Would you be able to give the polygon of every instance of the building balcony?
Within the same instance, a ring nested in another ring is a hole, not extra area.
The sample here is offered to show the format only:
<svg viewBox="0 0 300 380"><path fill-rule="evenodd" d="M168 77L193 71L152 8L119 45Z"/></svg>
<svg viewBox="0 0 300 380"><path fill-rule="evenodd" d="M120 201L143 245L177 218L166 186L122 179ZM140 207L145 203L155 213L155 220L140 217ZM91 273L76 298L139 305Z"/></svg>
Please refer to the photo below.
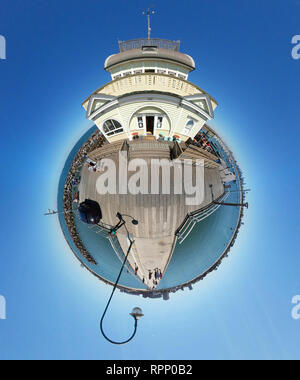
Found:
<svg viewBox="0 0 300 380"><path fill-rule="evenodd" d="M119 97L121 96L139 92L160 92L175 95L182 97L191 96L199 94L206 94L210 98L213 110L217 107L218 104L216 100L195 84L180 78L158 73L145 73L141 74L131 75L116 79L106 84L98 89L87 98L82 104L85 109L87 109L90 98L94 95L101 94L108 96Z"/></svg>

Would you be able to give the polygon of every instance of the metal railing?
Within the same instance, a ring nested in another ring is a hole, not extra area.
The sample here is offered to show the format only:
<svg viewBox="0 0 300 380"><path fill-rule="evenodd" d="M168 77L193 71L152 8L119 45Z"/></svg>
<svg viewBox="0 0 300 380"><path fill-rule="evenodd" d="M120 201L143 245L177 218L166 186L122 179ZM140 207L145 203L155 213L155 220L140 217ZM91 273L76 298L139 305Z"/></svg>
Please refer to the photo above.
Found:
<svg viewBox="0 0 300 380"><path fill-rule="evenodd" d="M213 203L208 207L192 213L188 215L185 221L181 227L176 231L176 235L178 239L179 244L182 244L185 239L186 239L193 229L196 223L197 223L203 220L215 212L215 211L222 205ZM226 200L229 195L229 192L225 192L218 200L218 201L222 202Z"/></svg>
<svg viewBox="0 0 300 380"><path fill-rule="evenodd" d="M173 41L164 39L156 38L151 38L149 39L145 38L142 38L138 39L134 39L126 41L119 41L119 46L120 52L123 52L129 50L136 49L140 48L144 46L155 46L159 48L169 49L171 50L178 51L180 46L180 41Z"/></svg>
<svg viewBox="0 0 300 380"><path fill-rule="evenodd" d="M92 225L88 226L89 229L98 234L104 237L108 238L109 236L109 231L104 227L99 224L97 225Z"/></svg>

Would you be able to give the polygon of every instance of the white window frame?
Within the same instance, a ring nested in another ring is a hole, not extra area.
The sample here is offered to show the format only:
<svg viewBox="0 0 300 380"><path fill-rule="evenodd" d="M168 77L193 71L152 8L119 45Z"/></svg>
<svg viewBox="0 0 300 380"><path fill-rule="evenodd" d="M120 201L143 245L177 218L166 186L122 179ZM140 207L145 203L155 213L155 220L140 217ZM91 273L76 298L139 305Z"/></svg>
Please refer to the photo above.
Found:
<svg viewBox="0 0 300 380"><path fill-rule="evenodd" d="M102 125L102 132L108 139L114 136L125 132L125 130L123 126L120 122L119 120L109 118L104 121ZM104 130L104 126L107 121L112 121L113 126L114 124L115 129L110 131L107 134ZM118 128L117 129L114 123L115 120L117 122L122 126ZM113 134L109 134L112 132L113 132Z"/></svg>
<svg viewBox="0 0 300 380"><path fill-rule="evenodd" d="M158 115L156 116L155 117L154 122L155 130L158 129L156 130L161 130L163 125L163 119L164 121L163 115ZM158 128L158 123L160 123L160 125ZM160 118L161 120L161 121L159 120Z"/></svg>
<svg viewBox="0 0 300 380"><path fill-rule="evenodd" d="M111 78L114 80L122 77L122 74L120 73L116 74Z"/></svg>
<svg viewBox="0 0 300 380"><path fill-rule="evenodd" d="M146 117L149 116L154 116L154 124L153 135L156 135L156 131L159 131L163 129L164 121L164 115L162 114L151 113L148 113L144 114L137 114L136 117L136 129L144 132L144 134L145 136L147 132L146 129ZM141 128L139 127L139 123L138 119L141 118L142 118L143 126L143 128ZM162 117L160 129L157 126L160 117L161 119Z"/></svg>
<svg viewBox="0 0 300 380"><path fill-rule="evenodd" d="M145 118L141 115L137 115L137 129L140 130L145 130ZM140 126L140 122L141 124L143 126ZM140 119L142 120L139 120Z"/></svg>
<svg viewBox="0 0 300 380"><path fill-rule="evenodd" d="M190 134L193 129L197 123L197 120L191 117L188 117L186 121L185 125L181 132L181 134L186 136L190 136ZM191 122L193 122L193 125L191 127L187 125Z"/></svg>
<svg viewBox="0 0 300 380"><path fill-rule="evenodd" d="M177 72L173 70L168 70L168 75L173 76L171 77L176 77L177 76Z"/></svg>
<svg viewBox="0 0 300 380"><path fill-rule="evenodd" d="M186 80L187 79L187 75L180 72L178 72L178 76L181 80L182 79Z"/></svg>
<svg viewBox="0 0 300 380"><path fill-rule="evenodd" d="M129 76L132 75L132 71L131 70L127 70L125 71L124 71L122 75L123 75L123 77Z"/></svg>

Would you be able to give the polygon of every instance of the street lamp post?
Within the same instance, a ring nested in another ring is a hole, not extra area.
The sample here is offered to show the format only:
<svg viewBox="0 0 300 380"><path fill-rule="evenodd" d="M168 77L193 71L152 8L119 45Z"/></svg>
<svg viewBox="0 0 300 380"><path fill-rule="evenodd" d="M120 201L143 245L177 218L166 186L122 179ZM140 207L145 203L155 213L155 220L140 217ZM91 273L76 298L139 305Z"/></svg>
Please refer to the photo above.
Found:
<svg viewBox="0 0 300 380"><path fill-rule="evenodd" d="M44 216L59 214L63 214L61 213L65 214L73 212L74 210L72 209L64 211L60 211L52 210L52 212L49 208L47 213L44 213Z"/></svg>
<svg viewBox="0 0 300 380"><path fill-rule="evenodd" d="M124 266L126 262L132 246L134 242L131 238L126 226L125 226L130 244L123 262L119 273L115 283L111 294L104 311L100 321L100 329L102 334L106 340L113 344L119 345L127 343L132 340L136 333L138 319L143 316L141 308L135 307L130 314L134 319L134 330L131 336L126 340L121 342L117 342L110 339L105 333L103 329L103 321L112 298L115 291L123 270ZM119 219L119 223L111 230L115 232L114 233L126 223L123 218L123 216L119 213L116 214ZM138 224L138 221L130 216L133 224Z"/></svg>
<svg viewBox="0 0 300 380"><path fill-rule="evenodd" d="M105 339L111 343L118 345L125 344L132 340L136 333L138 319L143 316L142 311L139 307L135 307L130 314L134 319L134 330L131 336L126 340L121 342L117 342L110 339L105 333L103 329L103 321L113 296L116 289L124 267L131 249L134 242L131 238L128 230L126 226L126 222L123 217L124 216L131 218L132 224L137 225L138 221L131 216L126 214L122 214L118 212L116 216L119 220L116 226L110 228L100 225L99 223L102 217L101 209L98 203L94 201L90 200L86 200L81 203L78 209L81 220L85 223L98 225L103 228L107 230L109 234L115 235L116 231L120 229L123 225L127 232L127 236L130 243L128 250L123 262L119 273L115 283L111 294L104 311L100 321L100 328L101 332ZM74 211L74 210L61 211L49 210L48 211L45 215L53 215L61 213L68 213Z"/></svg>
<svg viewBox="0 0 300 380"><path fill-rule="evenodd" d="M123 217L123 216L130 217L132 221L132 224L137 225L138 223L138 221L131 216L126 214L122 214L119 212L115 215L118 217L119 221L116 226L115 226L110 229L110 233L114 235L117 231L118 230L126 223Z"/></svg>

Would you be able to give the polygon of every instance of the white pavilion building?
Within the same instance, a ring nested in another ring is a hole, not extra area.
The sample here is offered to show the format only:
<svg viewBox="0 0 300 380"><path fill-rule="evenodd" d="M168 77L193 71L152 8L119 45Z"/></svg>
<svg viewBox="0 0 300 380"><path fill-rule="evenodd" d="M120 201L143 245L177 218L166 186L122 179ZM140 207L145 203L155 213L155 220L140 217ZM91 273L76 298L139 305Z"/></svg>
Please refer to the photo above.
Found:
<svg viewBox="0 0 300 380"><path fill-rule="evenodd" d="M154 271L157 267L164 275L181 232L191 228L185 224L191 214L196 220L201 220L217 209L212 197L212 187L214 199L223 199L225 192L224 183L234 180L234 174L228 172L224 163L214 152L193 143L195 136L205 127L205 131L212 133L205 124L214 117L214 111L217 106L216 100L199 87L188 81L189 73L195 69L195 63L192 57L179 51L179 42L159 39L139 39L119 42L120 52L109 56L105 61L104 68L111 76L111 81L102 86L90 95L83 103L87 118L95 123L108 142L88 155L97 162L109 157L115 161L117 168L120 164L119 155L121 151L128 160L139 158L149 160L153 158L164 159L169 161L189 159L194 163L201 158L204 164L204 196L201 205L188 205L185 201L187 194L177 194L173 191L169 194L160 193L156 194L98 194L97 183L100 173L93 173L84 166L81 176L82 180L79 189L81 203L86 199L93 199L101 205L104 224L112 226L116 224L116 212L130 214L140 221L138 225L126 224L135 242L128 260L132 268L138 267L137 276L151 290L159 285L153 282L153 277L149 279L149 271ZM119 246L125 254L129 244L126 233L119 230L117 236ZM163 182L164 177L161 171L158 178ZM174 179L175 168L171 173L171 179Z"/></svg>

